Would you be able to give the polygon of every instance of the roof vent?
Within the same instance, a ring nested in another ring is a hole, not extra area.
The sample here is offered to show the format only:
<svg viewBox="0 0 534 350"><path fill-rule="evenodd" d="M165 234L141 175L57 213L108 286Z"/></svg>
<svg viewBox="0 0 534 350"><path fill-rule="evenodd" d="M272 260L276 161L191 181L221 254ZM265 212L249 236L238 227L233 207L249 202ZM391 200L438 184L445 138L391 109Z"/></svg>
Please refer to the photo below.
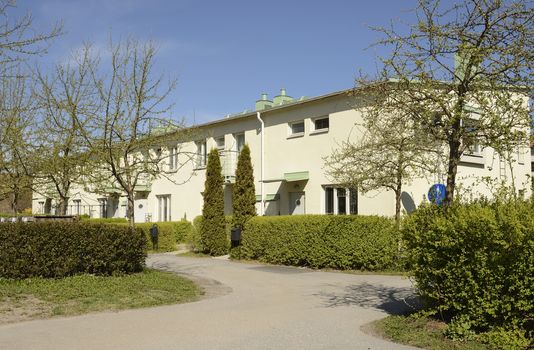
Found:
<svg viewBox="0 0 534 350"><path fill-rule="evenodd" d="M261 95L261 99L257 100L255 106L256 110L261 110L272 107L273 101L269 100L267 95L266 93L262 93Z"/></svg>
<svg viewBox="0 0 534 350"><path fill-rule="evenodd" d="M280 94L279 95L274 97L273 102L275 106L280 105L291 102L294 100L291 96L286 95L286 90L285 88L281 88L280 90Z"/></svg>

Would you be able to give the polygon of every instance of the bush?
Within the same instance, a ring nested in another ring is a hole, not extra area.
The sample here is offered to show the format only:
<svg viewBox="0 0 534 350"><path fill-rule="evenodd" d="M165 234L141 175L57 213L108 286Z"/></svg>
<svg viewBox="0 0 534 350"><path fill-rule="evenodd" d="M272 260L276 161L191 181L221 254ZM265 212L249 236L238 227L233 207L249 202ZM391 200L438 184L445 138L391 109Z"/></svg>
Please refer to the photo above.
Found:
<svg viewBox="0 0 534 350"><path fill-rule="evenodd" d="M158 249L155 251L162 252L168 252L176 250L176 232L177 222L148 222L146 223L139 223L135 224L135 227L141 229L145 233L146 241L146 246L147 250L153 250L150 233L150 229L155 223L158 228Z"/></svg>
<svg viewBox="0 0 534 350"><path fill-rule="evenodd" d="M255 259L269 263L300 266L308 266L314 268L357 269L377 271L398 268L398 243L399 235L392 220L375 216L342 216L302 215L293 216L253 217L246 223L242 239L241 246L232 250L231 255L234 258Z"/></svg>
<svg viewBox="0 0 534 350"><path fill-rule="evenodd" d="M185 242L187 237L191 235L191 231L193 230L193 227L192 223L186 220L182 220L177 222L173 222L174 226L175 236L175 241L176 243L180 243Z"/></svg>
<svg viewBox="0 0 534 350"><path fill-rule="evenodd" d="M11 278L44 277L62 277L79 273L89 273L103 275L109 275L117 273L129 273L141 271L144 265L146 240L141 230L133 230L125 226L104 224L77 223L67 222L35 222L31 223L6 223L0 224L0 277Z"/></svg>
<svg viewBox="0 0 534 350"><path fill-rule="evenodd" d="M200 235L200 230L203 220L202 215L195 217L192 223L192 228L186 236L185 241L189 247L190 250L194 252L203 252L206 248L202 246ZM230 232L232 225L232 216L225 216L225 230L228 242L230 239Z"/></svg>
<svg viewBox="0 0 534 350"><path fill-rule="evenodd" d="M428 205L419 209L405 221L402 229L409 261L419 292L427 302L429 309L446 316L451 322L449 333L460 336L475 331L487 331L499 326L509 330L523 329L529 331L531 337L534 323L534 243L534 202L512 201L508 202L457 204L445 211L435 206Z"/></svg>
<svg viewBox="0 0 534 350"><path fill-rule="evenodd" d="M87 221L91 223L127 223L129 222L125 219L127 218L90 218L83 215L79 218L83 221Z"/></svg>

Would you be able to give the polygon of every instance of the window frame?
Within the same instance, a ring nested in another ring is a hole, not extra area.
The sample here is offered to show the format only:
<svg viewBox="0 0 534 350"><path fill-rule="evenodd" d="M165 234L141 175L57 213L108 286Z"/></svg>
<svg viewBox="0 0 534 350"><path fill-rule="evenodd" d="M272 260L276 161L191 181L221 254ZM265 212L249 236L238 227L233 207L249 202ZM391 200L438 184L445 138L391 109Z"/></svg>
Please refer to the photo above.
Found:
<svg viewBox="0 0 534 350"><path fill-rule="evenodd" d="M157 204L158 222L165 222L172 221L171 198L171 194L165 194L163 195L156 195L157 200Z"/></svg>
<svg viewBox="0 0 534 350"><path fill-rule="evenodd" d="M305 126L305 121L303 120L299 120L297 121L293 121L288 123L288 138L292 138L303 137L305 134L306 127ZM298 124L302 124L302 131L300 132L294 132L294 126Z"/></svg>
<svg viewBox="0 0 534 350"><path fill-rule="evenodd" d="M246 143L245 135L246 134L243 132L232 134L234 135L235 147L235 152L236 150L239 154L240 153ZM241 136L242 138L242 143L240 146L239 139Z"/></svg>
<svg viewBox="0 0 534 350"><path fill-rule="evenodd" d="M330 117L329 115L325 115L325 116L316 117L312 119L313 131L309 134L316 134L325 133L329 132L330 126L330 120L329 122ZM327 120L328 126L329 127L317 128L317 121Z"/></svg>
<svg viewBox="0 0 534 350"><path fill-rule="evenodd" d="M202 169L206 167L207 165L207 144L206 140L195 141L196 148L197 146L196 154L195 169Z"/></svg>
<svg viewBox="0 0 534 350"><path fill-rule="evenodd" d="M358 215L358 205L359 207L358 198L359 200L357 188L351 188L345 187L338 185L323 185L324 197L324 201L323 214L328 215ZM343 198L343 204L344 212L340 212L340 198Z"/></svg>

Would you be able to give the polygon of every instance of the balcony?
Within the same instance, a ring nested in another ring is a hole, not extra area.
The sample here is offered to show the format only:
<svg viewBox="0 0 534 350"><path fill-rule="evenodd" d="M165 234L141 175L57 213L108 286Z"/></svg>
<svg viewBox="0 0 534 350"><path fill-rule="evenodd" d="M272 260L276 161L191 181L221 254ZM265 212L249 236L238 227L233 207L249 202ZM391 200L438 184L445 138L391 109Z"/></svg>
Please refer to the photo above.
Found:
<svg viewBox="0 0 534 350"><path fill-rule="evenodd" d="M237 165L237 161L239 153L238 151L228 150L222 150L219 152L221 161L222 171L222 176L223 174L225 184L231 184L235 183L235 173Z"/></svg>

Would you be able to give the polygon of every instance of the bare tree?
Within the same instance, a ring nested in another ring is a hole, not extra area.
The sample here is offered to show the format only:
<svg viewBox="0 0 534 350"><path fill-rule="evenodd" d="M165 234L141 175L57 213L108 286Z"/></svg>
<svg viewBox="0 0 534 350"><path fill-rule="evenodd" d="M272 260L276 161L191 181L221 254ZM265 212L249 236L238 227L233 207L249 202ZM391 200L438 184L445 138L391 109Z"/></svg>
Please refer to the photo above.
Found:
<svg viewBox="0 0 534 350"><path fill-rule="evenodd" d="M58 199L57 214L66 216L68 207L68 202L73 185L83 185L90 167L86 166L91 156L85 140L84 133L98 109L98 100L92 77L92 72L98 61L91 57L88 47L73 54L73 59L69 64L59 65L47 76L38 70L36 74L37 83L34 93L39 106L42 126L39 130L40 159L42 159L36 179L40 192Z"/></svg>
<svg viewBox="0 0 534 350"><path fill-rule="evenodd" d="M105 192L107 187L115 186L127 196L127 217L132 227L134 223L134 204L136 191L147 189L155 178L165 176L169 178L187 162L191 160L192 155L182 151L182 146L193 129L183 129L183 123L171 121L167 116L171 106L163 104L175 86L176 80L165 81L163 76L154 76L154 64L156 49L152 42L142 43L132 39L115 44L110 44L110 68L103 70L109 73L102 76L96 71L92 72L100 103L100 108L93 121L92 127L85 132L92 156L93 163L99 168L92 172L93 183L100 185L99 191Z"/></svg>
<svg viewBox="0 0 534 350"><path fill-rule="evenodd" d="M359 85L372 87L371 94L382 97L376 100L375 109L397 109L399 113L410 117L415 125L424 126L428 134L447 147L447 176L445 205L450 205L454 199L458 164L465 151L477 143L482 147L492 147L502 154L514 147L527 147L527 136L530 119L528 97L532 97L534 24L534 12L529 2L525 0L504 1L498 0L473 0L452 4L435 0L420 0L415 11L418 21L406 30L393 28L375 28L385 36L377 44L391 48L391 54L382 58L383 69L375 81L360 81ZM384 82L376 85L376 80Z"/></svg>

